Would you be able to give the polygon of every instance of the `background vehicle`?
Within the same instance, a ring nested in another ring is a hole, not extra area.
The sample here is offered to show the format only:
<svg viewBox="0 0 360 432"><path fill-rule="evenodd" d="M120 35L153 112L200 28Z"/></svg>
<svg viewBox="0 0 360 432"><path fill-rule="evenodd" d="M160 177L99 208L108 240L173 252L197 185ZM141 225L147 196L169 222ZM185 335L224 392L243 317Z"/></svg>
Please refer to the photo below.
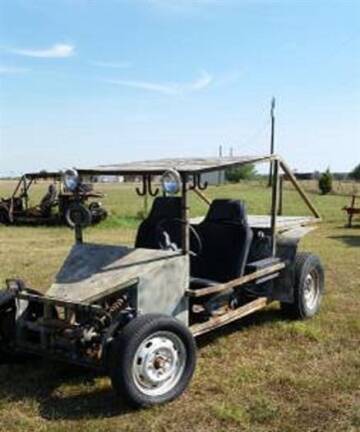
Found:
<svg viewBox="0 0 360 432"><path fill-rule="evenodd" d="M155 192L151 187L151 179L161 175L163 195L156 197L149 215L140 225L134 247L83 243L81 218L77 219L75 244L45 296L28 287L20 280L8 280L7 287L0 295L0 349L4 362L11 356L31 353L99 369L109 373L115 390L135 406L148 406L169 401L179 396L188 386L196 366L196 351L195 338L256 311L277 300L287 316L303 319L312 317L319 309L324 287L324 271L319 258L308 253L298 253L297 248L301 237L313 229L320 217L283 160L277 156L214 159L162 160L78 171L81 175L136 175L144 178L142 193ZM248 163L270 162L273 168L271 209L268 216L247 216L244 201L217 198L211 202L205 197L201 174ZM280 196L279 181L280 168L286 173L314 216L278 216ZM191 191L210 205L206 217L194 220L190 219L188 195ZM79 176L71 170L64 179L70 189L76 190Z"/></svg>
<svg viewBox="0 0 360 432"><path fill-rule="evenodd" d="M103 194L98 192L94 192L91 184L80 184L76 195L68 191L64 185L62 179L62 173L58 172L48 172L43 171L36 173L28 173L23 175L16 186L14 191L10 197L0 199L0 223L7 224L66 224L74 228L74 213L81 211L88 224L95 224L100 222L107 217L107 211L104 209L99 201L92 201L87 206L86 201L97 198L102 198ZM46 182L46 190L37 205L30 205L31 193L31 189L35 183L40 181Z"/></svg>

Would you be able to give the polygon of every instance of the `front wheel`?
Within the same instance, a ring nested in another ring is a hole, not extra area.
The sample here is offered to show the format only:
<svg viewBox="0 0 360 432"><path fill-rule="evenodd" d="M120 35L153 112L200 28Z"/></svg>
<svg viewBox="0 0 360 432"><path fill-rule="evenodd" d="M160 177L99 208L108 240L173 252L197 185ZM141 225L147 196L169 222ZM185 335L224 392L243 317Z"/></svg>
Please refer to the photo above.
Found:
<svg viewBox="0 0 360 432"><path fill-rule="evenodd" d="M110 352L109 359L110 374L114 389L131 404L135 406L145 407L168 402L180 396L187 387L195 370L196 360L196 347L194 339L190 331L180 322L172 317L156 314L147 314L136 318L127 325L122 332L115 340Z"/></svg>
<svg viewBox="0 0 360 432"><path fill-rule="evenodd" d="M312 317L319 311L324 289L324 269L320 260L317 256L307 253L298 253L295 259L295 274L294 297L293 303L281 303L282 310L291 318L304 319Z"/></svg>

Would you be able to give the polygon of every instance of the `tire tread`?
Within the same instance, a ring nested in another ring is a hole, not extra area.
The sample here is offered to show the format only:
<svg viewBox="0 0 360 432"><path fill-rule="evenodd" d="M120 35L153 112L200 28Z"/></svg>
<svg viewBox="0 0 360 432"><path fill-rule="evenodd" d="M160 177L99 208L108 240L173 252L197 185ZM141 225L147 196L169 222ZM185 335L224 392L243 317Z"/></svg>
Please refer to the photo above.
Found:
<svg viewBox="0 0 360 432"><path fill-rule="evenodd" d="M138 317L131 321L115 339L109 353L109 372L113 386L116 392L130 404L137 407L147 407L153 405L171 401L180 395L186 388L194 372L196 361L196 347L194 339L187 327L179 321L171 317L160 314L147 314ZM133 384L131 374L132 354L141 341L153 332L170 329L182 337L188 352L188 364L185 370L184 375L177 385L167 394L157 397L150 397L141 393Z"/></svg>
<svg viewBox="0 0 360 432"><path fill-rule="evenodd" d="M308 252L298 252L295 258L294 269L294 303L281 303L281 308L284 313L290 318L295 319L299 319L303 320L312 316L313 315L309 315L305 308L301 298L301 292L300 292L302 285L305 271L307 266L317 266L321 272L321 276L322 280L320 290L321 288L321 295L323 291L323 267L319 258L319 257Z"/></svg>

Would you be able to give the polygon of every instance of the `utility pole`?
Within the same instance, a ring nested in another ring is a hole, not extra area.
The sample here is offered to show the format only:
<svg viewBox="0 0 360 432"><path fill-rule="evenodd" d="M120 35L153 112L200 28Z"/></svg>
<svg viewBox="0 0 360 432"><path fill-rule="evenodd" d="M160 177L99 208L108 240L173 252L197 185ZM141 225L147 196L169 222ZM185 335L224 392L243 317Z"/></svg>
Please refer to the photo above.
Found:
<svg viewBox="0 0 360 432"><path fill-rule="evenodd" d="M222 171L219 170L218 173L218 186L221 185L222 181ZM221 144L219 147L219 159L222 159L223 155L223 148Z"/></svg>
<svg viewBox="0 0 360 432"><path fill-rule="evenodd" d="M275 128L275 98L273 97L271 101L271 108L270 112L271 120L271 130L270 149L270 154L272 155L274 154L274 150ZM273 161L271 161L270 164L270 168L268 182L268 187L272 187L273 167Z"/></svg>

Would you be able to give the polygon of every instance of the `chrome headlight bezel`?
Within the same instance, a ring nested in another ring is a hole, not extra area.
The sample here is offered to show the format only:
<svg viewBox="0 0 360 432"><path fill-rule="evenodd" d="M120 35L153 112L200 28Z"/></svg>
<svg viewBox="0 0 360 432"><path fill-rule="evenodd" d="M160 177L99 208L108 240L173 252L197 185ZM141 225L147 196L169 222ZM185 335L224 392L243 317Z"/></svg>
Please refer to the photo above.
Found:
<svg viewBox="0 0 360 432"><path fill-rule="evenodd" d="M164 192L168 195L175 195L179 193L181 189L182 181L179 172L174 169L170 169L166 171L162 174L161 181L161 185Z"/></svg>
<svg viewBox="0 0 360 432"><path fill-rule="evenodd" d="M71 168L64 171L63 176L63 181L66 188L68 190L72 192L76 192L75 191L78 187L80 183L80 178L78 173L76 169Z"/></svg>

